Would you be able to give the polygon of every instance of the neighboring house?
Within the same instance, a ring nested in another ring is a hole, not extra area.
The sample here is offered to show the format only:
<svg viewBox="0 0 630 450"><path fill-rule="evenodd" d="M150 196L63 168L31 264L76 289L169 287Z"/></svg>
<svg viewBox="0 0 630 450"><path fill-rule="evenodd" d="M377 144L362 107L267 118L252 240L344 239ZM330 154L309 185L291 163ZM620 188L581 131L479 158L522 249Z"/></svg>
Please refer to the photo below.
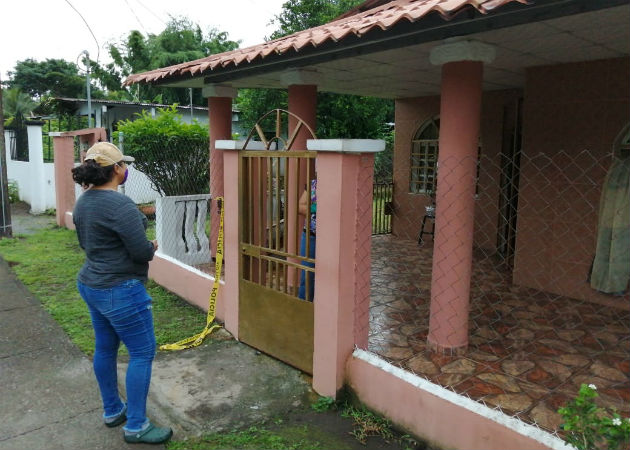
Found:
<svg viewBox="0 0 630 450"><path fill-rule="evenodd" d="M120 121L125 120L133 120L137 115L143 111L147 111L153 116L158 113L159 108L165 108L171 105L140 102L118 101L98 99L91 99L91 113L93 120L93 127L100 128L106 128L109 137L117 128L116 124ZM184 122L189 123L195 120L203 124L208 124L208 108L197 106L177 106L178 110L181 115ZM57 97L52 100L64 107L64 110L74 110L76 116L87 117L88 113L87 103L87 99ZM232 133L244 134L239 121L239 111L233 108L232 115Z"/></svg>
<svg viewBox="0 0 630 450"><path fill-rule="evenodd" d="M265 162L240 175L240 190L234 184L249 155L240 151L238 165L230 155L227 129L211 134L211 195L226 195L226 229L233 230L226 234L226 284L221 309L226 329L252 345L263 347L278 334L288 343L297 323L315 327L311 340L313 387L319 394L334 396L344 384L353 389L364 403L414 433L448 448L560 448L558 408L574 397L581 383L597 383L602 401L630 416L630 343L628 279L630 275L630 185L630 5L627 0L369 0L330 23L254 46L131 76L125 82L202 88L210 103L210 124L227 123L237 88L289 88L289 109L314 130L317 91L391 98L396 101L394 167L393 238L373 240L371 248L357 228L372 200L357 184L349 195L340 188L337 199L330 186L353 182L354 178L331 178L320 167L343 174L347 166L333 167L330 151L318 152L318 230L326 224L326 239L318 238L315 277L314 319L301 322L286 319L293 304L308 310L285 285L277 320L266 321L257 342L247 334L256 325L256 314L271 310L277 288L269 281L265 257L277 265L296 255L288 250L265 251L263 240L247 242L251 219L265 222L261 212L235 215L229 209L242 208L248 191ZM436 199L434 247L416 245L420 225L434 195ZM342 152L339 161L352 161L351 152L341 141L309 144L326 151L332 145ZM343 254L343 262L321 259L335 254L332 247L365 244ZM358 178L371 176L369 145L365 149ZM258 285L268 294L257 310L253 286ZM264 188L250 188L264 205ZM326 220L339 213L338 229ZM343 296L324 295L337 287ZM334 278L345 270L351 271L345 279ZM298 150L307 146L303 132Z"/></svg>

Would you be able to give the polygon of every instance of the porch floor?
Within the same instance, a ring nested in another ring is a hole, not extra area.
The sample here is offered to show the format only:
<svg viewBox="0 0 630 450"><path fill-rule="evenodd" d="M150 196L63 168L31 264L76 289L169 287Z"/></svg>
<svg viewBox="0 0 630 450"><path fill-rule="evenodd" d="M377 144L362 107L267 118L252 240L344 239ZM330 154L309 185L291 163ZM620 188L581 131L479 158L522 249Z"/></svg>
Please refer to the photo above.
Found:
<svg viewBox="0 0 630 450"><path fill-rule="evenodd" d="M521 287L511 285L508 271L499 269L490 258L475 254L471 287L469 348L464 356L440 356L428 351L426 341L428 332L432 257L432 240L419 247L416 242L388 236L373 236L370 325L368 349L395 365L492 407L500 407L504 412L552 432L559 428L562 419L555 411L576 395L581 383L597 385L601 403L615 408L624 416L630 416L630 312Z"/></svg>

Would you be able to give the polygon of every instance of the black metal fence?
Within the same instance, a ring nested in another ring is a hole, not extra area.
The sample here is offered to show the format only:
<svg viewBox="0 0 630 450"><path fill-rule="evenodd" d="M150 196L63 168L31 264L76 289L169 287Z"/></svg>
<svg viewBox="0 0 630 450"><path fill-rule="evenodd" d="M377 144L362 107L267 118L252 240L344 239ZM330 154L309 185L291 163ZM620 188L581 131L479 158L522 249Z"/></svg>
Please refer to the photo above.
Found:
<svg viewBox="0 0 630 450"><path fill-rule="evenodd" d="M373 208L372 235L390 234L392 231L391 223L393 199L393 182L388 182L386 183L374 183L373 188Z"/></svg>

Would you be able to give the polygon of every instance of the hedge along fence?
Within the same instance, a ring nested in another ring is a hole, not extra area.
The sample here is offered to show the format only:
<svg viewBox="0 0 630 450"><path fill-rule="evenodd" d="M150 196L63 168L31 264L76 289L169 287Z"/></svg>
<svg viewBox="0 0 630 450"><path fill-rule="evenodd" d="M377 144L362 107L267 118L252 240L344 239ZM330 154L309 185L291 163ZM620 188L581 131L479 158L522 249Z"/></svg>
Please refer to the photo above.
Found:
<svg viewBox="0 0 630 450"><path fill-rule="evenodd" d="M209 173L208 168L209 137L207 127L197 123L185 124L174 106L161 109L155 118L145 111L139 114L139 118L133 121L127 120L119 124L118 130L124 134L124 153L135 158L134 167L145 174L150 181L153 189L162 196L173 196L209 193ZM117 135L114 141L118 141Z"/></svg>
<svg viewBox="0 0 630 450"><path fill-rule="evenodd" d="M174 107L160 109L156 118L147 112L139 113L139 118L133 121L128 120L120 123L115 141L122 142L124 153L135 158L124 192L132 198L155 198L155 203L138 205L150 220L155 219L155 236L160 243L160 252L188 265L193 265L206 270L204 266L210 264L208 203L209 197L209 138L207 126L196 123L185 123ZM151 194L138 192L139 185L152 190ZM141 183L142 179L148 179L149 183Z"/></svg>

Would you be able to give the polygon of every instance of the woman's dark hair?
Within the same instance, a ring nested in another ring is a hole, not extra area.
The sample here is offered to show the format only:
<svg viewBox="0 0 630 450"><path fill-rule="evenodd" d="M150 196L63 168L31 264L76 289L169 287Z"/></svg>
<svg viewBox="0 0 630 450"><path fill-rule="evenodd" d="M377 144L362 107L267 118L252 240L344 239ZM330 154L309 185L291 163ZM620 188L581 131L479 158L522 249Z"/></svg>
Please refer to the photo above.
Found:
<svg viewBox="0 0 630 450"><path fill-rule="evenodd" d="M85 161L83 164L72 169L72 177L75 182L83 186L90 186L88 185L100 186L112 180L114 172L114 165L103 167L99 165L96 161L90 159Z"/></svg>

